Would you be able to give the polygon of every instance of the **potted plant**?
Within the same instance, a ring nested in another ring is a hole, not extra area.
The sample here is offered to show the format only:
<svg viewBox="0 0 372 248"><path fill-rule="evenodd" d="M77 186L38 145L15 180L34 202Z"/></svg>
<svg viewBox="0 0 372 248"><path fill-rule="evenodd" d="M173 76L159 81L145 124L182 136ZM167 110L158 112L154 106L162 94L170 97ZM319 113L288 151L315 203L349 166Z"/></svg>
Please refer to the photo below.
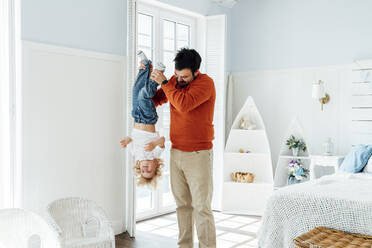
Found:
<svg viewBox="0 0 372 248"><path fill-rule="evenodd" d="M287 138L286 145L288 145L289 149L292 150L292 155L294 156L298 156L299 151L302 150L304 152L307 150L305 142L301 139L298 139L293 135L292 134L288 140Z"/></svg>
<svg viewBox="0 0 372 248"><path fill-rule="evenodd" d="M307 178L309 174L309 170L303 166L302 162L299 160L291 160L289 164L288 165L288 184L300 183L302 181Z"/></svg>

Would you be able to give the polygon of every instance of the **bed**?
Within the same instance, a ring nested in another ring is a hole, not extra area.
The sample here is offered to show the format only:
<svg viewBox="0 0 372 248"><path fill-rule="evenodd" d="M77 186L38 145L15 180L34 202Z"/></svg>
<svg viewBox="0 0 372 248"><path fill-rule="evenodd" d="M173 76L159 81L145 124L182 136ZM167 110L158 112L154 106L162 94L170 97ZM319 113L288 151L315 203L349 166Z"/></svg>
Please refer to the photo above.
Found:
<svg viewBox="0 0 372 248"><path fill-rule="evenodd" d="M372 235L372 174L362 173L356 174L337 174L329 176L325 176L317 180L312 181L296 185L288 186L276 191L268 200L259 233L259 248L282 248L293 247L292 240L296 237L318 226L323 226L349 232Z"/></svg>

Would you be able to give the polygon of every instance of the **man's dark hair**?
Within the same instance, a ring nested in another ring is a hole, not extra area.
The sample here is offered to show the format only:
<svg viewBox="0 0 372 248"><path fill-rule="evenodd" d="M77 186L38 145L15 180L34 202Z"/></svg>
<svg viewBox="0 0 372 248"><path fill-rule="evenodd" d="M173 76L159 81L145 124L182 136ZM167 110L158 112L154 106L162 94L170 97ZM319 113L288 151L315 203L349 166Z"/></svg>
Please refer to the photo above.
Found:
<svg viewBox="0 0 372 248"><path fill-rule="evenodd" d="M201 61L201 57L197 51L193 49L183 48L178 51L174 60L175 64L175 69L177 70L190 69L194 74L200 67Z"/></svg>

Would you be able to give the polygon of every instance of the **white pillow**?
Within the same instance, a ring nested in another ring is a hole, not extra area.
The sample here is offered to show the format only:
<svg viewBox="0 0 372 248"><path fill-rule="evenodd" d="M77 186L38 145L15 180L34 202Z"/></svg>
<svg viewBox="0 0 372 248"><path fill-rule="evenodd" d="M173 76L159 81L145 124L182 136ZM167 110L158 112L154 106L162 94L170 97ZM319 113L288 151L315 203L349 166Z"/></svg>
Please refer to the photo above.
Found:
<svg viewBox="0 0 372 248"><path fill-rule="evenodd" d="M368 161L366 165L363 170L364 173L372 173L372 156L371 156Z"/></svg>

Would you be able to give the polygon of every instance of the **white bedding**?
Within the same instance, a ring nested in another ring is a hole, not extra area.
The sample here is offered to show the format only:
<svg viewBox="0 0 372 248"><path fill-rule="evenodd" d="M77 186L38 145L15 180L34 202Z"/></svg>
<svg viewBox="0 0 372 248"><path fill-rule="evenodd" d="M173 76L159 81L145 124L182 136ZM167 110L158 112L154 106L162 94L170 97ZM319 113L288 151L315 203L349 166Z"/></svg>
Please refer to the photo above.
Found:
<svg viewBox="0 0 372 248"><path fill-rule="evenodd" d="M288 186L277 191L269 198L263 218L259 234L259 248L282 248L293 247L292 240L296 237L318 226L324 226L350 232L372 235L372 176L364 173L358 174L341 174L326 176L316 180L296 185Z"/></svg>

